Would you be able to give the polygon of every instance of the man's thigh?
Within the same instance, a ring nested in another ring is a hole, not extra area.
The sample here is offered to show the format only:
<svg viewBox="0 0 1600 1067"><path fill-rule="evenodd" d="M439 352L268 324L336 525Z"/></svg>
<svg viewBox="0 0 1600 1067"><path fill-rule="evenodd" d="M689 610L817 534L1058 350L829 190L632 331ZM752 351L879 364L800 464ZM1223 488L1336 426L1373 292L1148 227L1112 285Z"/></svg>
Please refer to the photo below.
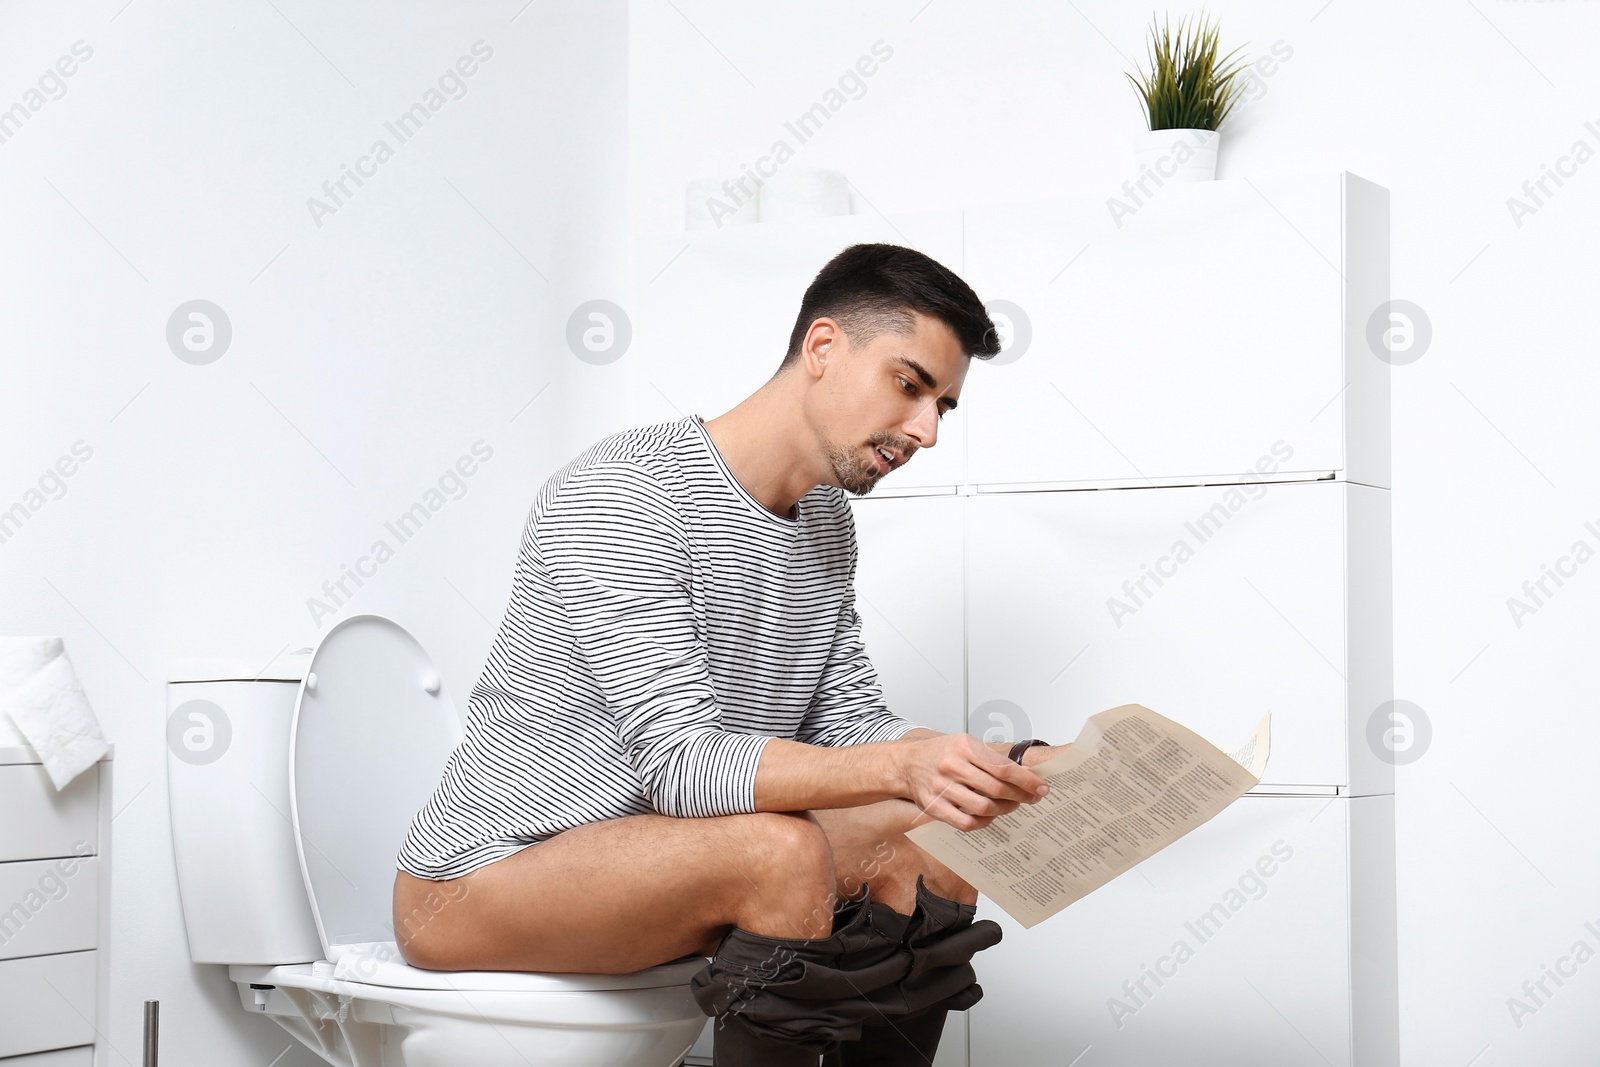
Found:
<svg viewBox="0 0 1600 1067"><path fill-rule="evenodd" d="M471 969L627 973L694 953L711 956L746 901L793 895L794 863L780 861L783 820L806 819L805 813L764 813L711 818L681 819L655 815L633 816L578 826L457 879L431 882L397 871L393 920L403 957L415 966L443 970ZM820 893L826 893L826 872L818 870Z"/></svg>
<svg viewBox="0 0 1600 1067"><path fill-rule="evenodd" d="M858 897L863 883L870 885L873 900L885 903L906 915L915 907L917 878L922 875L929 890L962 903L976 903L978 894L965 880L904 836L906 830L932 820L913 803L901 798L856 807L809 810L826 834L833 852L837 894L842 898Z"/></svg>
<svg viewBox="0 0 1600 1067"><path fill-rule="evenodd" d="M578 826L455 880L431 881L396 872L393 925L405 960L429 969L625 973L691 954L713 955L744 901L790 895L798 871L768 846L776 820L807 818L822 829L832 850L836 898L854 898L868 882L874 898L907 915L914 907L917 875L924 875L930 890L970 904L978 896L965 881L904 837L905 829L930 820L908 801L890 800L859 807L690 819L642 815ZM827 937L830 917L811 909L802 936Z"/></svg>

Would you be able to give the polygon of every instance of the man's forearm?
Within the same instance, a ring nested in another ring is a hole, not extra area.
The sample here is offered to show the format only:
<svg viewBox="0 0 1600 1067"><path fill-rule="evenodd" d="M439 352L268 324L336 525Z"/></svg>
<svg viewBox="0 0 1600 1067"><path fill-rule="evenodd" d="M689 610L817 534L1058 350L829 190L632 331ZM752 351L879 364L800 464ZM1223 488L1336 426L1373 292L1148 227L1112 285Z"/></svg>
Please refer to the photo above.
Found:
<svg viewBox="0 0 1600 1067"><path fill-rule="evenodd" d="M838 747L817 746L775 737L763 747L755 781L755 807L757 811L798 811L807 809L854 807L903 796L900 749L905 740L915 740L914 735L935 733L916 730L899 740Z"/></svg>
<svg viewBox="0 0 1600 1067"><path fill-rule="evenodd" d="M1030 767L1061 754L1068 746L1069 745L1051 746L1034 746L1024 751L1021 765ZM904 734L900 740L914 740L919 738L939 736L941 732L923 728L918 728ZM986 742L987 746L1002 755L1008 755L1012 742Z"/></svg>
<svg viewBox="0 0 1600 1067"><path fill-rule="evenodd" d="M904 796L900 746L907 742L941 736L943 732L917 727L893 741L836 747L817 746L775 738L764 745L755 783L755 806L757 811L797 811L812 808L852 807ZM1032 766L1060 754L1067 746L1035 746L1024 751L1022 766ZM1010 742L986 742L987 746L1001 755L1009 754Z"/></svg>

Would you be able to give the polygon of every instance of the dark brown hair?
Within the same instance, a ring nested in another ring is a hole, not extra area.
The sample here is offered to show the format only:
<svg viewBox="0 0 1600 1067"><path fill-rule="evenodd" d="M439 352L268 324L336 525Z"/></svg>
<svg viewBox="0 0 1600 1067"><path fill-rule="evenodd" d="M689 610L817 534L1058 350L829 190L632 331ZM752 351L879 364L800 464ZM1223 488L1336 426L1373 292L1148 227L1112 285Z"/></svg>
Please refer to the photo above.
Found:
<svg viewBox="0 0 1600 1067"><path fill-rule="evenodd" d="M888 244L855 244L841 251L821 269L805 292L780 371L797 361L804 338L815 320L824 316L838 321L852 344L863 344L882 333L908 334L913 327L912 310L945 322L967 355L987 360L1000 352L999 334L978 297L961 278L925 254L909 248Z"/></svg>

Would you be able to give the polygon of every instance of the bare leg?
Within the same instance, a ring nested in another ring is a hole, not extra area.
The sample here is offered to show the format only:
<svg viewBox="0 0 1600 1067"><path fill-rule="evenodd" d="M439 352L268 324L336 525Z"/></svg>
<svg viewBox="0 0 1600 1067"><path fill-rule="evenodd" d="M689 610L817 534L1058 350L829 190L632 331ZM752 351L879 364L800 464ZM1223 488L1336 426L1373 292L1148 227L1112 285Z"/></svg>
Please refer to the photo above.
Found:
<svg viewBox="0 0 1600 1067"><path fill-rule="evenodd" d="M813 809L811 813L827 834L835 864L836 892L840 898L853 899L859 895L863 881L871 886L872 898L906 915L915 908L917 876L922 875L929 890L960 903L975 904L979 893L957 874L903 836L906 830L932 820L908 800L896 799L851 808Z"/></svg>
<svg viewBox="0 0 1600 1067"><path fill-rule="evenodd" d="M873 898L906 915L913 911L918 874L935 893L963 903L976 903L977 893L964 880L904 837L905 830L930 820L907 800L890 800L860 807L689 819L646 814L579 826L456 880L428 881L397 871L393 921L402 956L412 965L431 969L627 973L691 954L711 956L733 926L772 937L823 938L832 932L832 914L840 899L858 897L864 882L871 885Z"/></svg>
<svg viewBox="0 0 1600 1067"><path fill-rule="evenodd" d="M394 922L401 953L409 964L430 969L627 973L694 953L710 956L733 926L773 937L826 937L830 932L835 869L826 836L809 813L762 813L695 819L642 815L581 825L453 881L427 881L397 871Z"/></svg>

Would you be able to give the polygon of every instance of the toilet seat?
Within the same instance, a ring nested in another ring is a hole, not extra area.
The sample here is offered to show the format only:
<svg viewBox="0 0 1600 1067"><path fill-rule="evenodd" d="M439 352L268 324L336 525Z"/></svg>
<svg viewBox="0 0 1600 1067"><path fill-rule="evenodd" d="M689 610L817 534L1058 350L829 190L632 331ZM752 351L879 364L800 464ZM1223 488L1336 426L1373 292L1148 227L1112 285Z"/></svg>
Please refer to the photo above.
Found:
<svg viewBox="0 0 1600 1067"><path fill-rule="evenodd" d="M399 955L395 941L340 946L341 950L325 976L335 980L389 989L532 993L540 993L655 988L686 985L692 975L704 966L707 958L696 954L630 973L618 974L499 971L436 971L409 966Z"/></svg>

